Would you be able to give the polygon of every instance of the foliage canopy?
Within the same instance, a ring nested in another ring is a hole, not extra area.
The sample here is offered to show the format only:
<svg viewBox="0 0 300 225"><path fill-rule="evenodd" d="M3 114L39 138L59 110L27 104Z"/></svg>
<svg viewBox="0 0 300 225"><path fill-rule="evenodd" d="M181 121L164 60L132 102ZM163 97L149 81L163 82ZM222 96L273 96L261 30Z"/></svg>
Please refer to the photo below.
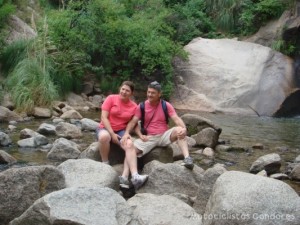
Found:
<svg viewBox="0 0 300 225"><path fill-rule="evenodd" d="M131 79L137 82L145 80L157 80L163 83L165 97L168 98L172 91L173 83L172 59L176 56L188 58L182 47L196 37L216 38L228 35L248 35L258 30L260 26L270 19L280 16L293 0L132 0L95 0L91 1L81 0L66 1L40 0L39 4L45 8L44 18L37 22L37 37L32 41L20 40L0 50L0 58L2 66L2 71L7 77L7 88L16 87L11 90L17 105L30 110L33 105L47 105L52 100L71 91L80 91L82 78L87 74L96 74L102 85L102 91L114 91L123 80ZM0 0L0 29L4 26L4 22L17 7L24 6L23 2L19 4L18 1ZM279 49L286 48L285 43L278 41L275 47ZM291 53L295 48L288 47Z"/></svg>

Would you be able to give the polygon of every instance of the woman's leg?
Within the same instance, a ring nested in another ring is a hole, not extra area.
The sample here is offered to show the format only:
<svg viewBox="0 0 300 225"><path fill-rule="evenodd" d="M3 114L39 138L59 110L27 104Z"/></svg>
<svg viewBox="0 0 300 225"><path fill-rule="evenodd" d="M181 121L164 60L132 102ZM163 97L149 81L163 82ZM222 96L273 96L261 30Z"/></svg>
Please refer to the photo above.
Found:
<svg viewBox="0 0 300 225"><path fill-rule="evenodd" d="M98 134L98 136L99 150L102 161L103 162L108 163L109 160L108 155L109 157L110 145L111 137L108 131L104 129L101 129Z"/></svg>

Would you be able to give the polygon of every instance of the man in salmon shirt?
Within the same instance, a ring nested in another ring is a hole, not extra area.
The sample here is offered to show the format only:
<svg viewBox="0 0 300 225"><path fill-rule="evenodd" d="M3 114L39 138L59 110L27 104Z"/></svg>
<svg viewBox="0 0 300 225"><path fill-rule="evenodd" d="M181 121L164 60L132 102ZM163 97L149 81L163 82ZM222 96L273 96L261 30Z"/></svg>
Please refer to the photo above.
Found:
<svg viewBox="0 0 300 225"><path fill-rule="evenodd" d="M142 134L140 129L136 129L136 132L139 138L133 142L129 133L135 127L138 122L142 117L141 103L137 108L134 116L127 126L124 134L121 140L122 145L126 151L136 151L138 158L150 152L154 148L158 146L167 146L173 142L177 141L177 143L181 150L184 156L184 159L182 165L187 168L192 170L194 166L193 159L189 155L188 145L186 140L187 130L185 125L181 118L177 114L173 106L169 102L165 102L167 110L168 116L172 119L176 126L169 129L168 125L166 122L166 118L163 107L161 103L161 86L158 82L154 81L148 85L147 94L147 99L145 102L144 128L148 134ZM139 188L139 184L137 183L135 186ZM132 179L133 184L135 179Z"/></svg>

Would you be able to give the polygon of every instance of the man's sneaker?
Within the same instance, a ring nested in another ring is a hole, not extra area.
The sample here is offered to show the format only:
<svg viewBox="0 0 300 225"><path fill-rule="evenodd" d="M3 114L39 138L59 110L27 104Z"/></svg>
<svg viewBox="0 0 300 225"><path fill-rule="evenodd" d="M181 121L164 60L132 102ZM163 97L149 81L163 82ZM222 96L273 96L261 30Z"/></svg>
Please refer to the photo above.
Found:
<svg viewBox="0 0 300 225"><path fill-rule="evenodd" d="M130 187L130 183L128 179L123 177L124 176L119 176L119 183L121 188L129 189Z"/></svg>
<svg viewBox="0 0 300 225"><path fill-rule="evenodd" d="M138 190L142 185L143 187L143 185L148 179L148 175L138 175L138 176L131 179L131 181L135 189L136 190Z"/></svg>
<svg viewBox="0 0 300 225"><path fill-rule="evenodd" d="M193 160L189 155L188 157L186 157L183 161L182 165L191 170L193 170L194 165Z"/></svg>

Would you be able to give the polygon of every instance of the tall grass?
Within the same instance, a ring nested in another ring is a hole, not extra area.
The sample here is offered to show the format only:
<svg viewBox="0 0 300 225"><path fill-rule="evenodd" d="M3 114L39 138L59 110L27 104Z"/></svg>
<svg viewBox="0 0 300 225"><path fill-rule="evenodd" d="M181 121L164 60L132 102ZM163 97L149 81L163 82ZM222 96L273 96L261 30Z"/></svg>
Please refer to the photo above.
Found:
<svg viewBox="0 0 300 225"><path fill-rule="evenodd" d="M5 51L6 63L8 74L6 82L6 85L11 95L16 107L17 111L31 112L35 106L50 106L53 100L58 99L58 93L56 87L51 79L51 73L55 72L53 59L50 57L49 50L53 47L47 37L47 26L45 22L42 30L34 40L17 42L8 47ZM13 55L17 55L21 52L20 56L15 58L14 60Z"/></svg>
<svg viewBox="0 0 300 225"><path fill-rule="evenodd" d="M27 46L30 45L31 40L28 40L22 39L16 41L4 48L0 56L1 65L1 69L4 75L6 76L15 68L18 63L27 57Z"/></svg>
<svg viewBox="0 0 300 225"><path fill-rule="evenodd" d="M47 69L44 70L41 66L40 62L33 58L27 58L18 63L18 64L8 78L7 82L7 86L11 91L12 98L18 111L22 111L31 112L35 106L49 106L53 100L54 100L58 97L56 88L51 80L50 76Z"/></svg>

